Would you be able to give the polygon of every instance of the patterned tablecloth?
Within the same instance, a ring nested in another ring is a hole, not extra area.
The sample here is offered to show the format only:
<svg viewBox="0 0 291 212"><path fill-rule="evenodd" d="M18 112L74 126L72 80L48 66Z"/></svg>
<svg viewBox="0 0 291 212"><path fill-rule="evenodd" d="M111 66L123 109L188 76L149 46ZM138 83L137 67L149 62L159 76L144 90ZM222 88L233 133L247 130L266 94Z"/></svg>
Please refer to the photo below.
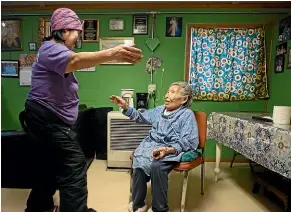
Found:
<svg viewBox="0 0 291 212"><path fill-rule="evenodd" d="M207 133L208 139L213 139L225 146L229 147L253 161L261 165L290 179L291 179L291 125L277 125L270 122L263 122L252 119L252 116L263 115L256 113L235 113L231 112L227 113L219 113L213 112L208 119L208 128Z"/></svg>

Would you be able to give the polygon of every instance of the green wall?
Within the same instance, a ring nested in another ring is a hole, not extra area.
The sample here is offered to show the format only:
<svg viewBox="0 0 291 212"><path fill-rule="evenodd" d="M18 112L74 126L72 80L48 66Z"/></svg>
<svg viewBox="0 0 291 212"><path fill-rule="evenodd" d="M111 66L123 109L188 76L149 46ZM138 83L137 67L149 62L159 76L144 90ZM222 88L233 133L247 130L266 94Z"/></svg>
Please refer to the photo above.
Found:
<svg viewBox="0 0 291 212"><path fill-rule="evenodd" d="M272 113L274 105L275 106L291 106L291 69L286 69L288 61L288 51L285 55L285 68L283 73L275 74L274 71L275 67L276 47L278 43L278 42L279 27L277 23L274 27L274 36L272 48L272 60L270 71L270 82L269 80L270 86L269 92L270 94L270 99L268 102L268 111ZM291 46L291 40L289 40L288 43L288 50Z"/></svg>
<svg viewBox="0 0 291 212"><path fill-rule="evenodd" d="M163 65L154 75L154 82L157 86L159 94L157 104L159 105L163 103L163 97L170 83L184 79L185 46L186 38L186 23L264 23L278 18L278 15L238 14L191 14L175 15L183 18L183 30L181 38L169 38L165 37L165 18L172 15L159 14L156 19L157 29L157 35L161 42L160 46L156 50L155 55L163 58ZM102 65L96 67L96 72L76 73L80 88L79 94L81 103L94 107L113 106L109 100L109 96L113 94L120 95L120 88L134 88L136 92L147 92L147 86L150 81L150 75L145 72L145 63L151 54L144 42L150 35L139 35L135 37L136 47L143 49L144 59L140 64L120 66L114 65ZM14 79L5 78L1 79L2 87L1 102L2 106L1 112L2 116L1 119L2 129L19 129L18 114L23 108L24 103L29 87L19 87L19 79ZM100 37L132 37L132 15L80 15L80 19L91 18L98 18L100 21ZM240 102L194 102L193 109L197 110L201 110L209 113L213 111L264 111L266 101L242 101ZM28 52L28 42L37 40L38 17L34 16L24 16L23 18L23 40L24 51L20 52L1 52L2 59L19 59L19 54ZM108 24L110 18L121 18L125 20L125 30L120 32L113 31L109 31ZM211 140L207 142L206 155L209 158L215 158L215 142ZM95 43L83 43L83 47L80 51L95 51L99 50L99 44ZM231 158L232 152L229 148L224 148L222 158ZM267 28L266 38L268 46L272 36L271 29ZM280 84L278 75L278 80L272 83L273 86ZM207 11L204 9L191 9L191 11ZM76 12L104 12L88 10ZM164 68L165 71L162 79L162 68ZM34 11L34 13L42 13L39 11ZM4 12L3 16L9 12ZM161 89L161 80L163 86ZM172 9L167 11L174 11Z"/></svg>

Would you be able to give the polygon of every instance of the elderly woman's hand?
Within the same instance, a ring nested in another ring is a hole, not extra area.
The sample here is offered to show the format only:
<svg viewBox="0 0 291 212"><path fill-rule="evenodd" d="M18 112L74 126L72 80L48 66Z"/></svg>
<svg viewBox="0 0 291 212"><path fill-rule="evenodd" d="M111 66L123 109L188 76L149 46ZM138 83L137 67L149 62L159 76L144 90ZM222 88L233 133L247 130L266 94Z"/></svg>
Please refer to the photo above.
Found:
<svg viewBox="0 0 291 212"><path fill-rule="evenodd" d="M163 158L166 154L166 149L168 148L164 147L159 148L155 149L152 151L152 157L156 160Z"/></svg>
<svg viewBox="0 0 291 212"><path fill-rule="evenodd" d="M126 101L122 98L118 96L113 95L111 96L110 97L111 102L115 103L117 105L123 109L127 110L129 107L129 106Z"/></svg>
<svg viewBox="0 0 291 212"><path fill-rule="evenodd" d="M152 152L152 157L156 160L160 159L169 154L174 154L176 152L174 148L172 147L159 147L161 148L154 149Z"/></svg>

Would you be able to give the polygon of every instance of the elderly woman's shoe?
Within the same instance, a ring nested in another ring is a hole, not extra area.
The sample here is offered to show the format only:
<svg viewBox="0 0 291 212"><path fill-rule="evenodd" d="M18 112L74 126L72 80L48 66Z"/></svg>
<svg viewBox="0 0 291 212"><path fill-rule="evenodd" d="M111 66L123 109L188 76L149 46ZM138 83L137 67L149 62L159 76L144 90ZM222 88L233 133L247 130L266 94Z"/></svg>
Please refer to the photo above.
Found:
<svg viewBox="0 0 291 212"><path fill-rule="evenodd" d="M133 211L133 202L130 202L128 208L128 212L146 212L146 210L147 206L145 205L141 208L137 209L139 210Z"/></svg>

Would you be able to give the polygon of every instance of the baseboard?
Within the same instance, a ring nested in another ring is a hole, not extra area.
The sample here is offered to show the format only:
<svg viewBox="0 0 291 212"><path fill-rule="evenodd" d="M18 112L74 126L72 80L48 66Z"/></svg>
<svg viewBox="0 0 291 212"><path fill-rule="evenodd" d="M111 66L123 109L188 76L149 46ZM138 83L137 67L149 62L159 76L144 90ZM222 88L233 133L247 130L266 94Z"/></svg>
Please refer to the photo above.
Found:
<svg viewBox="0 0 291 212"><path fill-rule="evenodd" d="M234 163L248 163L249 161L248 159L244 158L238 158L234 160ZM232 158L221 158L220 162L229 162L229 164L232 160ZM205 161L208 162L214 162L217 160L214 158L205 158Z"/></svg>

